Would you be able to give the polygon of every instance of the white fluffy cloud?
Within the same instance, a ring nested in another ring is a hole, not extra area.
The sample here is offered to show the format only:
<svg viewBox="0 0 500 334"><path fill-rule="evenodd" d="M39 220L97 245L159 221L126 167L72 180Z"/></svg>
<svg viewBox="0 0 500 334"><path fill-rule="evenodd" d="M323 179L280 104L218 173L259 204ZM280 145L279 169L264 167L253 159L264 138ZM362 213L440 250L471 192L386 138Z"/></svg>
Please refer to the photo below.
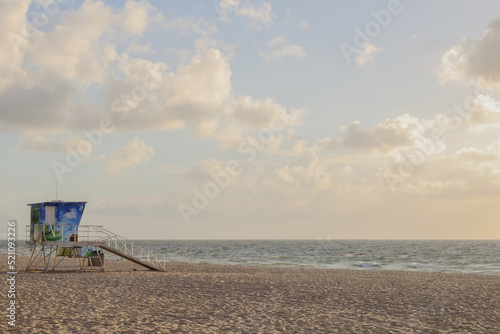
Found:
<svg viewBox="0 0 500 334"><path fill-rule="evenodd" d="M93 159L94 160L100 162L103 166L105 172L113 174L127 174L124 170L147 162L154 156L155 152L152 147L149 146L144 142L135 137L134 139L128 142L122 147L118 149L109 156L102 155Z"/></svg>
<svg viewBox="0 0 500 334"><path fill-rule="evenodd" d="M126 81L117 79L112 81L106 93L101 116L116 119L114 123L118 130L129 131L137 129L154 129L163 130L180 128L184 126L186 122L191 122L202 128L214 123L228 102L231 95L231 70L226 56L216 49L210 49L194 55L190 62L179 65L175 71L168 71L167 65L161 62L154 63L147 60L122 58L120 62L120 68L127 77Z"/></svg>
<svg viewBox="0 0 500 334"><path fill-rule="evenodd" d="M42 68L47 72L51 71L69 80L75 80L80 86L85 87L95 84L103 83L117 56L114 46L100 40L106 35L113 34L113 30L129 15L122 16L116 13L102 2L86 0L78 11L72 12L62 17L60 23L48 32L39 31L34 37L29 40L29 46L25 52L25 63ZM89 17L92 17L92 24L89 26Z"/></svg>
<svg viewBox="0 0 500 334"><path fill-rule="evenodd" d="M317 193L320 191L333 187L332 179L332 175L320 164L320 160L314 152L310 150L306 150L292 162L287 163L285 166L275 169L274 173L279 179L289 186L294 186L306 192Z"/></svg>
<svg viewBox="0 0 500 334"><path fill-rule="evenodd" d="M172 30L176 30L182 33L194 32L198 34L203 36L207 36L216 32L217 30L217 26L213 24L206 22L201 19L187 18L181 17L172 18L166 19L162 21L161 26L166 29Z"/></svg>
<svg viewBox="0 0 500 334"><path fill-rule="evenodd" d="M382 51L382 49L377 47L373 44L365 43L362 50L358 53L355 59L356 62L360 67L363 66L369 61L373 62L374 61L374 57L373 55L374 53Z"/></svg>
<svg viewBox="0 0 500 334"><path fill-rule="evenodd" d="M220 15L221 19L225 20L229 20L231 15L233 15L253 20L255 22L261 23L268 24L272 23L276 16L272 12L272 7L270 3L266 2L261 2L256 5L254 1L246 0L241 1L237 0L221 0L218 4L217 9Z"/></svg>
<svg viewBox="0 0 500 334"><path fill-rule="evenodd" d="M410 157L404 161L395 162L391 165L386 165L393 170L381 169L381 181L390 189L406 194L415 198L419 196L437 196L441 199L473 198L477 196L485 198L490 196L500 198L500 143L496 142L483 149L472 147L465 147L452 154L444 154L433 157L423 155Z"/></svg>
<svg viewBox="0 0 500 334"><path fill-rule="evenodd" d="M272 49L267 52L259 49L259 55L264 59L268 61L275 60L279 60L286 57L291 57L302 58L307 56L306 52L302 46L288 43L283 36L279 35L268 42L268 46Z"/></svg>
<svg viewBox="0 0 500 334"><path fill-rule="evenodd" d="M288 110L283 106L275 101L271 98L260 100L256 100L249 96L242 96L237 98L233 98L227 104L224 110L224 117L220 120L215 120L211 123L203 122L205 126L202 131L198 131L200 135L217 140L221 148L238 148L242 150L246 147L256 149L260 152L268 153L277 151L283 142L284 138L284 133L288 130L300 124L305 113L302 109L291 108Z"/></svg>
<svg viewBox="0 0 500 334"><path fill-rule="evenodd" d="M20 142L20 150L60 150L60 145L44 137L33 137L45 134L64 134L99 128L99 123L104 119L109 119L115 131L132 131L140 129L168 130L181 128L192 123L198 135L216 139L225 147L239 145L246 137L254 137L259 127L268 127L274 118L287 121L287 128L299 124L303 111L292 108L288 111L271 98L257 100L247 96L233 96L229 56L217 49L217 42L209 38L195 41L194 49L174 69L162 61L153 61L117 52L118 46L109 41L117 41L134 53L151 53L150 45L141 43L141 36L157 18L152 16L154 9L146 1L127 1L123 9L115 9L101 1L87 0L77 9L59 13L53 28L41 31L36 30L16 48L8 47L0 56L0 69L5 76L0 77L0 130L19 132L31 135ZM221 3L233 8L234 13L269 24L273 18L268 3L257 5L248 2L228 1ZM16 23L27 15L28 3L19 2L15 5L1 3L5 10L0 12L0 23L2 17L11 20L13 16L4 13L17 13L16 20L0 27L5 32L11 30L21 36L23 26ZM180 19L166 22L167 28L196 29L202 23ZM271 47L285 48L284 52L269 57L279 57L293 54L281 35L270 42ZM279 147L283 136L278 135L266 146L271 149ZM92 26L87 24L92 17Z"/></svg>
<svg viewBox="0 0 500 334"><path fill-rule="evenodd" d="M499 102L490 96L482 95L478 95L472 102L468 104L467 108L469 113L471 126L475 127L479 127L491 125L500 125L500 111Z"/></svg>
<svg viewBox="0 0 500 334"><path fill-rule="evenodd" d="M201 55L195 55L189 64L185 65L180 65L175 75L171 75L167 77L165 87L168 91L163 93L169 98L166 101L166 105L174 108L181 108L184 106L213 110L219 107L228 97L231 91L231 83L230 79L231 73L229 63L219 50L211 49ZM187 111L183 111L183 117L189 119L190 115L186 116Z"/></svg>
<svg viewBox="0 0 500 334"><path fill-rule="evenodd" d="M347 149L368 150L375 150L381 152L388 152L396 148L413 146L419 143L426 144L430 139L425 134L426 130L430 128L435 122L422 120L404 113L403 115L393 119L388 119L384 122L378 124L367 131L360 130L360 122L354 122L350 125L341 127L344 137L336 140L331 138L326 138L318 140L315 144L318 147L324 149L338 149L343 148Z"/></svg>
<svg viewBox="0 0 500 334"><path fill-rule="evenodd" d="M299 124L303 115L302 111L297 109L293 109L288 113L284 107L272 99L268 98L264 100L256 100L248 96L241 96L233 102L227 112L227 117L233 120L243 124L264 127L270 127L273 120L280 120L285 121L287 126L295 126Z"/></svg>
<svg viewBox="0 0 500 334"><path fill-rule="evenodd" d="M148 15L136 15L132 23L127 18L148 6L143 2L127 2L125 10L115 11L100 1L86 0L78 10L65 12L60 9L54 14L51 23L56 23L51 30L38 30L33 22L26 22L29 1L14 1L2 2L0 12L0 34L8 37L1 40L0 70L2 74L0 81L0 107L2 111L0 126L2 130L22 132L63 132L74 128L88 126L92 113L92 103L84 96L89 86L105 84L109 78L115 75L114 71L118 57L115 46L109 43L107 37L122 34L124 38L132 38L143 33L148 21ZM45 15L46 20L52 19ZM92 24L88 23L91 17Z"/></svg>
<svg viewBox="0 0 500 334"><path fill-rule="evenodd" d="M123 22L123 26L133 35L141 36L146 30L148 25L148 21L150 18L150 13L153 9L151 5L145 1L134 2L136 1L127 1L125 8L125 18Z"/></svg>
<svg viewBox="0 0 500 334"><path fill-rule="evenodd" d="M456 152L454 159L459 162L464 163L471 164L492 163L490 162L496 163L500 162L500 140L491 144L483 150L478 149L474 147L465 147Z"/></svg>
<svg viewBox="0 0 500 334"><path fill-rule="evenodd" d="M117 54L115 45L108 42L119 33L120 39L131 40L130 51L148 52L150 48L139 44L140 37L147 28L151 17L152 7L145 1L128 1L123 9L115 10L100 1L86 0L77 10L66 13L61 13L54 28L47 31L35 31L27 38L23 37L22 19L28 11L28 2L2 3L3 9L0 13L0 25L1 33L14 32L23 42L12 47L7 39L0 40L4 51L0 55L0 107L2 111L0 126L2 130L37 134L46 133L62 133L77 130L97 128L100 120L106 117L111 119L116 130L129 131L136 129L174 129L182 127L187 122L192 122L202 131L208 131L217 125L217 120L231 96L231 72L227 57L220 51L209 46L199 47L192 57L172 70L163 62L153 62L139 58L131 58L127 53ZM100 105L85 97L89 87L99 85L102 97ZM92 25L87 24L92 17Z"/></svg>
<svg viewBox="0 0 500 334"><path fill-rule="evenodd" d="M454 46L447 51L442 57L439 73L442 81L453 80L457 81L468 80L490 88L498 88L500 84L500 59L498 56L500 53L500 17L494 21L490 22L482 37L477 41L472 41L464 37L462 44Z"/></svg>

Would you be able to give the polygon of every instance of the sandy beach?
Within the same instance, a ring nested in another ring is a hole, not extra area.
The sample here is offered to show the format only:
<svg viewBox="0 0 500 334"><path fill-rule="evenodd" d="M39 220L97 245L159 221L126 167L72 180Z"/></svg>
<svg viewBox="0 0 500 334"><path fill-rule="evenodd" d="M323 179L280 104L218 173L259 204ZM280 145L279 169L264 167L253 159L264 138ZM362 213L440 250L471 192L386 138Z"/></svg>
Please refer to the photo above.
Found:
<svg viewBox="0 0 500 334"><path fill-rule="evenodd" d="M17 317L15 330L8 325L4 315L0 329L21 333L500 333L500 276L484 275L405 272L234 266L169 262L166 272L151 272L127 261L106 260L106 272L51 272L47 273L23 272L27 257L17 256L16 296ZM1 272L6 276L6 256L1 256ZM6 297L8 285L4 279L1 292Z"/></svg>

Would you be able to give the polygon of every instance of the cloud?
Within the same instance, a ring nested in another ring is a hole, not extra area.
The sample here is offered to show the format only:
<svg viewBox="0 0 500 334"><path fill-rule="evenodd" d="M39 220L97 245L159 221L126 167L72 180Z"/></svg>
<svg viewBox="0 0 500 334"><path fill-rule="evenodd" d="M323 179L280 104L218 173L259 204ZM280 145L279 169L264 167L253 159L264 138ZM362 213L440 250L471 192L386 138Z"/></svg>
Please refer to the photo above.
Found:
<svg viewBox="0 0 500 334"><path fill-rule="evenodd" d="M48 32L39 32L36 37L31 39L25 53L25 62L44 69L44 71L51 71L68 80L74 80L83 87L101 83L107 78L107 74L117 57L116 49L113 45L101 41L104 36L111 34L126 17L113 12L112 8L99 1L92 1L86 0L77 11L69 13L61 18L61 22ZM92 25L87 24L92 16Z"/></svg>
<svg viewBox="0 0 500 334"><path fill-rule="evenodd" d="M276 152L283 142L284 137L282 132L286 130L301 124L305 111L301 109L292 108L288 109L275 101L271 98L260 100L256 100L249 96L241 96L228 102L225 108L223 117L219 120L210 123L204 122L204 131L198 131L199 135L217 140L221 148L242 148L242 146L254 147L258 147L259 152Z"/></svg>
<svg viewBox="0 0 500 334"><path fill-rule="evenodd" d="M500 142L495 142L483 149L472 147L464 147L451 154L443 154L433 157L428 157L413 165L408 162L416 157L410 157L410 160L401 161L392 165L387 164L386 168L390 168L391 178L387 179L387 169L380 169L382 180L392 184L391 188L401 194L405 194L411 198L424 197L435 198L440 200L447 199L458 199L485 198L489 197L500 198Z"/></svg>
<svg viewBox="0 0 500 334"><path fill-rule="evenodd" d="M200 35L205 36L215 33L217 30L217 26L213 24L207 23L200 19L188 18L181 17L172 18L166 19L162 22L161 26L165 29L174 29L180 31L181 33L194 32Z"/></svg>
<svg viewBox="0 0 500 334"><path fill-rule="evenodd" d="M168 98L166 102L166 106L181 106L185 105L196 106L212 110L219 107L228 97L231 91L231 83L230 79L231 73L229 64L226 57L218 50L214 49L210 49L203 54L195 55L189 64L185 65L180 65L177 70L177 74L167 77L165 87Z"/></svg>
<svg viewBox="0 0 500 334"><path fill-rule="evenodd" d="M307 29L311 28L311 27L307 20L305 19L304 19L300 21L300 24L303 29Z"/></svg>
<svg viewBox="0 0 500 334"><path fill-rule="evenodd" d="M500 111L499 102L493 98L489 96L480 94L470 103L468 104L467 109L469 113L470 121L471 126L476 127L480 127L490 125L500 125Z"/></svg>
<svg viewBox="0 0 500 334"><path fill-rule="evenodd" d="M463 163L472 164L472 165L484 163L489 163L493 162L496 163L500 162L500 140L489 145L485 150L481 150L473 147L465 147L456 152L453 160Z"/></svg>
<svg viewBox="0 0 500 334"><path fill-rule="evenodd" d="M187 57L172 68L162 61L152 61L126 53L151 53L151 44L143 44L141 37L158 17L152 17L153 8L145 1L127 2L123 8L114 8L101 1L86 0L78 8L58 13L51 27L33 33L14 49L6 39L0 40L5 49L0 55L0 69L5 76L0 76L0 130L25 134L18 144L18 150L64 152L67 144L75 148L75 143L58 135L98 129L102 120L110 121L114 132L129 132L139 130L177 130L191 123L198 136L217 140L221 147L237 147L245 140L255 140L261 127L269 127L275 118L286 123L286 127L298 126L304 112L298 109L286 108L271 98L255 99L249 96L233 96L230 63L231 50L224 52L218 49L222 43L210 38L197 39ZM22 36L22 19L27 17L28 3L18 2L14 4L0 3L6 11L0 11L0 33L14 32ZM235 2L239 15L258 18L257 12L265 13L260 22L271 22L273 16L266 17L270 5L254 5L249 2ZM204 26L202 21L180 18L156 25L165 29L172 28L193 31ZM292 54L286 47L291 47L282 36L278 36L268 43L279 52L269 57L278 58ZM283 141L283 136L277 132L267 145L265 150L277 150ZM119 169L110 162L107 169ZM3 25L6 19L12 26ZM250 6L255 12L244 9ZM125 47L127 52L117 52ZM93 24L88 26L91 17Z"/></svg>
<svg viewBox="0 0 500 334"><path fill-rule="evenodd" d="M268 44L270 46L275 46L286 45L286 41L284 37L285 36L279 35L269 41Z"/></svg>
<svg viewBox="0 0 500 334"><path fill-rule="evenodd" d="M154 63L149 61L133 59L124 59L119 66L127 76L127 80L115 80L111 83L107 92L101 117L115 118L120 114L120 119L116 121L117 129L123 131L132 131L138 129L152 129L165 130L182 128L188 121L198 126L205 127L209 124L214 124L226 105L230 100L232 87L230 78L231 74L230 66L225 56L218 49L209 49L202 53L195 54L188 63L179 65L175 71L167 72L167 66L162 62ZM144 88L144 82L154 84L155 88L151 90ZM141 92L137 100L130 97L132 92ZM129 97L122 100L123 96Z"/></svg>
<svg viewBox="0 0 500 334"><path fill-rule="evenodd" d="M288 113L284 107L271 98L269 98L262 100L256 100L248 96L241 96L233 102L231 106L226 112L228 118L235 121L249 126L270 127L273 120L280 120L285 121L287 126L295 126L299 124L303 115L303 111L298 109L293 109Z"/></svg>
<svg viewBox="0 0 500 334"><path fill-rule="evenodd" d="M419 143L424 145L433 139L425 137L425 132L432 127L435 123L434 121L421 120L408 114L404 114L393 119L388 119L384 122L378 124L367 131L360 130L360 122L354 122L348 126L342 126L341 129L344 134L343 138L336 140L328 137L316 141L315 146L322 149L352 149L368 151L373 150L381 152L388 152L394 149L399 148L413 146Z"/></svg>
<svg viewBox="0 0 500 334"><path fill-rule="evenodd" d="M144 33L148 25L148 21L150 17L150 12L154 9L148 2L144 1L127 1L125 7L125 15L123 22L123 26L127 29L130 34L140 36Z"/></svg>
<svg viewBox="0 0 500 334"><path fill-rule="evenodd" d="M500 54L500 17L490 22L480 39L474 42L466 38L463 39L462 44L453 46L442 55L439 73L442 82L451 81L458 81L469 80L475 83L480 84L488 88L498 88L500 84L500 59L497 54Z"/></svg>
<svg viewBox="0 0 500 334"><path fill-rule="evenodd" d="M270 3L266 2L260 2L260 6L256 5L254 1L246 0L242 1L234 0L221 0L218 4L217 8L220 14L222 20L228 21L231 14L242 17L250 19L255 22L263 23L267 25L273 22L276 16L272 12L272 7Z"/></svg>
<svg viewBox="0 0 500 334"><path fill-rule="evenodd" d="M136 44L136 40L133 40L131 44L127 47L127 52L132 53L154 53L154 52L151 48L151 44L153 43L148 43L144 45L137 43Z"/></svg>
<svg viewBox="0 0 500 334"><path fill-rule="evenodd" d="M28 0L22 1L4 1L0 2L0 48L3 52L0 52L0 71L2 74L0 77L0 95L8 87L12 86L16 81L25 79L25 72L21 68L23 57L23 53L27 44L27 40L24 36L29 32L26 25L20 18L24 16L28 10L30 1Z"/></svg>
<svg viewBox="0 0 500 334"><path fill-rule="evenodd" d="M85 106L81 103L74 100L76 96L76 90L71 82L49 71L45 73L41 72L29 74L31 82L27 85L20 82L12 85L5 89L0 96L0 109L2 112L0 115L0 130L8 132L36 133L41 130L45 133L63 132L78 126L83 126L88 122L84 119L86 114Z"/></svg>
<svg viewBox="0 0 500 334"><path fill-rule="evenodd" d="M373 62L374 60L373 54L377 52L379 52L383 50L383 49L377 47L372 44L364 43L363 48L358 54L355 59L356 62L360 67L365 65L367 61L369 61Z"/></svg>
<svg viewBox="0 0 500 334"><path fill-rule="evenodd" d="M30 136L21 138L18 144L17 150L22 151L36 151L43 152L68 153L68 147L73 148L78 147L80 151L85 152L88 150L92 151L93 145L89 141L80 139L78 137L60 138L49 137L38 135L34 136Z"/></svg>
<svg viewBox="0 0 500 334"><path fill-rule="evenodd" d="M293 161L280 168L275 169L274 172L277 178L289 186L293 186L303 190L304 191L314 193L333 187L332 179L332 175L326 171L324 167L320 165L319 159L314 152L310 150L306 150Z"/></svg>
<svg viewBox="0 0 500 334"><path fill-rule="evenodd" d="M214 182L220 181L226 186L233 183L237 176L231 169L227 168L226 164L215 159L209 159L211 160L206 160L199 164L192 167L185 173L184 178L197 185L201 185L202 186L209 182Z"/></svg>
<svg viewBox="0 0 500 334"><path fill-rule="evenodd" d="M282 59L286 57L291 57L302 58L307 56L306 52L302 46L287 43L287 42L283 36L279 35L268 42L269 46L276 49L266 52L262 50L259 50L259 55L264 59L268 61L274 60L278 60Z"/></svg>
<svg viewBox="0 0 500 334"><path fill-rule="evenodd" d="M247 1L244 6L236 9L236 15L251 18L255 20L259 20L265 23L272 23L275 17L271 12L272 8L270 3L264 2L262 3L260 8L255 7L250 5L252 3L249 1Z"/></svg>
<svg viewBox="0 0 500 334"><path fill-rule="evenodd" d="M0 35L9 37L0 39L2 51L0 58L0 107L2 111L0 129L5 131L24 132L35 132L43 129L44 133L63 132L68 129L87 126L92 103L85 97L85 91L92 85L105 83L112 73L118 57L114 45L108 44L104 36L112 37L120 30L116 28L122 24L127 12L114 12L110 7L99 1L86 0L76 11L58 12L54 19L55 26L50 30L37 30L32 23L25 23L28 17L29 2L17 1L2 2L0 10ZM90 26L89 18L93 18ZM137 29L130 33L138 33Z"/></svg>
<svg viewBox="0 0 500 334"><path fill-rule="evenodd" d="M30 75L29 85L19 82L6 88L0 100L0 106L2 110L0 128L9 131L33 132L42 131L46 133L97 127L99 120L105 117L116 119L121 116L114 124L118 130L129 130L145 128L164 129L173 129L182 127L185 122L198 122L211 121L222 109L222 105L231 93L230 68L227 59L218 49L208 49L193 56L188 63L180 64L175 71L167 72L168 66L161 62L153 62L138 58L130 58L126 53L120 56L116 55L112 66L94 70L86 65L82 69L81 75L75 72L79 67L78 63L92 63L94 57L90 56L86 59L75 58L73 63L70 56L64 63L69 67L60 73L51 68L52 64L44 63L41 70L25 72ZM75 82L86 82L93 83L102 82L106 76L108 82L102 86L102 105L96 105L80 96L88 88L75 86ZM155 89L144 89L144 82L155 85ZM118 109L126 110L128 117L121 119L125 112L114 112ZM139 101L130 98L133 92L139 97ZM96 117L94 108L101 108ZM79 77L87 75L87 79Z"/></svg>
<svg viewBox="0 0 500 334"><path fill-rule="evenodd" d="M104 155L91 159L100 162L103 166L105 172L113 174L127 174L124 170L147 162L154 156L155 152L152 147L148 146L145 142L139 140L137 136L133 139L107 157Z"/></svg>

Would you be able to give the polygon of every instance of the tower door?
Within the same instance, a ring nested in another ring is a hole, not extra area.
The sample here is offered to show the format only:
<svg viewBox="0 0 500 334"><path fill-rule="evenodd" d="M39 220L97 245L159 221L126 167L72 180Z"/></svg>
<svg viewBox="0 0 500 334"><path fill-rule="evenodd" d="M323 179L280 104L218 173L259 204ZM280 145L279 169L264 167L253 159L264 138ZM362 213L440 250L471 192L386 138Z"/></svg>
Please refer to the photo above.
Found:
<svg viewBox="0 0 500 334"><path fill-rule="evenodd" d="M57 208L54 206L46 206L45 209L45 224L48 225L52 225L56 224L55 209Z"/></svg>

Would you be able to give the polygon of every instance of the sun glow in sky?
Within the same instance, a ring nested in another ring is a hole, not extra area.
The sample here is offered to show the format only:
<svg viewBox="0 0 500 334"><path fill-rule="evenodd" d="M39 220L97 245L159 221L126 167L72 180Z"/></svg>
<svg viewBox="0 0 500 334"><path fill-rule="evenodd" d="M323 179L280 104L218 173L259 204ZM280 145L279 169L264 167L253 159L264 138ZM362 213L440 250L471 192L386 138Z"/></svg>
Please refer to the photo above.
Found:
<svg viewBox="0 0 500 334"><path fill-rule="evenodd" d="M21 226L29 223L28 203L55 199L57 183L59 200L89 201L81 224L101 225L128 238L167 239L212 239L467 238L500 239L500 3L496 1L323 1L268 1L224 0L182 1L135 1L1 0L0 7L0 147L2 177L0 181L0 220L17 219Z"/></svg>

